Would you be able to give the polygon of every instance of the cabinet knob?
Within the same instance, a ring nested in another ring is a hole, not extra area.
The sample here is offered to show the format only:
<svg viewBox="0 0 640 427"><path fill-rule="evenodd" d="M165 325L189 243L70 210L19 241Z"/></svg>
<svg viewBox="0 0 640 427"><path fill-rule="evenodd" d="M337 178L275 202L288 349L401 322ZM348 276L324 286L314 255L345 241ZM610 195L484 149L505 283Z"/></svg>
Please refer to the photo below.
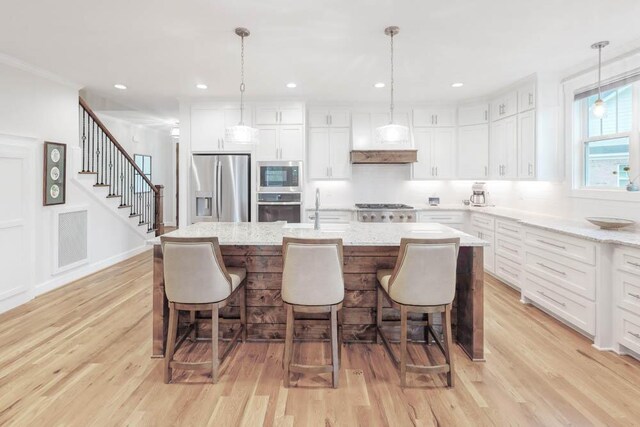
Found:
<svg viewBox="0 0 640 427"><path fill-rule="evenodd" d="M405 218L405 216L401 214L400 216L399 214L399 217L401 220Z"/></svg>
<svg viewBox="0 0 640 427"><path fill-rule="evenodd" d="M408 215L407 218L408 220L409 218L409 220L413 218L413 216L412 215Z"/></svg>
<svg viewBox="0 0 640 427"><path fill-rule="evenodd" d="M394 217L394 215L389 215L389 219L392 220Z"/></svg>
<svg viewBox="0 0 640 427"><path fill-rule="evenodd" d="M367 214L363 214L362 217L363 220L365 220L369 217L368 216Z"/></svg>
<svg viewBox="0 0 640 427"><path fill-rule="evenodd" d="M373 220L377 217L376 216L375 214L371 214L370 216L371 220Z"/></svg>

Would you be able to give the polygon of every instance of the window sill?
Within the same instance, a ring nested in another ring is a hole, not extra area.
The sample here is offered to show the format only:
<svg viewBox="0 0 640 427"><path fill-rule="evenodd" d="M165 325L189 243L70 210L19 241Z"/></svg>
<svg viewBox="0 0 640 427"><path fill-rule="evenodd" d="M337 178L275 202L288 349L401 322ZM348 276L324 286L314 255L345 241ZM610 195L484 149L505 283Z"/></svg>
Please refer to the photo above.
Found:
<svg viewBox="0 0 640 427"><path fill-rule="evenodd" d="M623 189L608 189L576 188L570 190L569 197L575 198L605 200L629 202L640 202L640 191L636 192L630 192Z"/></svg>

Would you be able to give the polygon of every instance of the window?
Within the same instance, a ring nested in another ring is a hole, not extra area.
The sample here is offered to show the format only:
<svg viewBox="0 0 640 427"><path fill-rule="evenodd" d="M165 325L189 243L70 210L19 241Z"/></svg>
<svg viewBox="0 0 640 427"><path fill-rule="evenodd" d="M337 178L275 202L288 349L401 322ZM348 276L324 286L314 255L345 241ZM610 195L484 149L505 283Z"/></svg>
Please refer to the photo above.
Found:
<svg viewBox="0 0 640 427"><path fill-rule="evenodd" d="M595 94L578 100L581 122L581 133L583 164L583 186L593 188L624 188L628 182L628 174L623 169L631 164L630 152L636 152L631 146L638 143L638 138L632 134L634 115L633 111L634 95L634 84L628 84L602 92L602 98L607 107L607 113L601 120L593 115L591 108L599 95Z"/></svg>
<svg viewBox="0 0 640 427"><path fill-rule="evenodd" d="M147 178L151 181L152 179L152 159L150 155L134 154L134 160L136 164L142 171ZM135 193L142 193L151 191L150 187L136 171L135 176Z"/></svg>

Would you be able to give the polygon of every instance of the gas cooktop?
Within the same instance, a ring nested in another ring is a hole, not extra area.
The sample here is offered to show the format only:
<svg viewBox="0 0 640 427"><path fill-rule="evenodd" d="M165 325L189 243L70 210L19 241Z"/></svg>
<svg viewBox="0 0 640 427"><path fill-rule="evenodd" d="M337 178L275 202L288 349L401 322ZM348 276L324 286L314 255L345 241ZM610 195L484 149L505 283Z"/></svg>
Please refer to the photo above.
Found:
<svg viewBox="0 0 640 427"><path fill-rule="evenodd" d="M408 205L402 204L356 204L357 209L367 209L390 210L404 209L403 210L413 209L413 207Z"/></svg>

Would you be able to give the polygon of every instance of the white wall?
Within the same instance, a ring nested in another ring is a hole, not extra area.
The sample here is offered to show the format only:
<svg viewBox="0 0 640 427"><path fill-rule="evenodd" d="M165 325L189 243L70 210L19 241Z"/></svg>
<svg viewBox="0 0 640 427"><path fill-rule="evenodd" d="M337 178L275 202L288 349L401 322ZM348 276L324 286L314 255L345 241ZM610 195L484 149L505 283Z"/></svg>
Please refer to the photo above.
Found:
<svg viewBox="0 0 640 427"><path fill-rule="evenodd" d="M175 144L168 131L156 129L145 126L137 125L122 119L103 114L98 111L96 114L122 146L133 158L135 154L151 155L152 159L152 183L164 185L164 225L175 225L175 191L174 187L175 181Z"/></svg>
<svg viewBox="0 0 640 427"><path fill-rule="evenodd" d="M129 227L110 210L75 183L76 173L80 168L74 162L74 154L78 149L78 87L43 77L46 73L22 65L14 66L18 62L10 64L0 63L0 147L17 147L26 148L29 154L27 159L34 172L24 186L34 189L25 207L30 213L34 237L28 249L33 258L33 270L24 292L0 301L0 312L7 310L41 293L69 282L144 249L144 238ZM53 263L55 244L53 231L55 214L58 210L77 206L88 209L89 230L88 241L88 262L73 269L56 275ZM42 207L42 179L43 145L44 141L68 143L68 160L66 204L58 207ZM0 241L3 250L10 250L16 243L7 239ZM3 199L0 185L0 204ZM0 275L0 280L6 280L4 275ZM12 284L0 283L6 287Z"/></svg>

